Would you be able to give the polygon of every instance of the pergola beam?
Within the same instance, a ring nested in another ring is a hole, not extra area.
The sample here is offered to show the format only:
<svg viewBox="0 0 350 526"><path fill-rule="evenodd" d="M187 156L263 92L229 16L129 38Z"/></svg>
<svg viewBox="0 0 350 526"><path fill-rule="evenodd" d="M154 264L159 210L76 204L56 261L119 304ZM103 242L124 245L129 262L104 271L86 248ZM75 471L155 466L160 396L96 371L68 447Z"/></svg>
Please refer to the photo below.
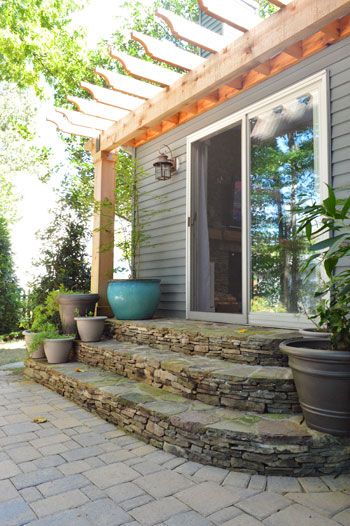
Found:
<svg viewBox="0 0 350 526"><path fill-rule="evenodd" d="M170 29L173 35L192 44L210 52L217 52L223 49L228 42L228 40L221 35L210 30L194 22L187 20L176 14L160 7L156 12L156 16L166 22ZM241 35L241 32L237 31L237 36ZM232 40L232 32L230 35L230 40Z"/></svg>
<svg viewBox="0 0 350 526"><path fill-rule="evenodd" d="M182 75L169 69L157 65L147 61L129 55L121 51L112 49L110 51L110 55L121 63L125 70L131 75L141 79L151 81L166 87L171 85L177 81Z"/></svg>
<svg viewBox="0 0 350 526"><path fill-rule="evenodd" d="M143 102L140 98L129 95L122 93L117 92L113 90L108 89L86 82L81 82L80 86L85 89L94 97L96 101L118 108L129 110L133 110L139 106Z"/></svg>
<svg viewBox="0 0 350 526"><path fill-rule="evenodd" d="M149 99L163 91L163 88L148 83L120 73L104 69L100 67L95 67L95 73L102 77L105 81L113 90L130 95L138 97L142 99Z"/></svg>
<svg viewBox="0 0 350 526"><path fill-rule="evenodd" d="M112 106L74 96L67 96L67 100L75 105L79 110L81 112L87 115L94 116L109 120L113 123L121 119L130 113L128 110L121 109L113 107Z"/></svg>
<svg viewBox="0 0 350 526"><path fill-rule="evenodd" d="M218 88L243 75L248 75L245 83L249 88L249 72L258 67L296 43L320 31L323 27L337 19L348 14L350 10L350 0L294 0L291 4L263 21L258 25L228 45L219 53L210 57L198 68L188 73L171 86L166 93L162 93L135 110L133 114L116 123L106 131L102 133L100 145L101 149L111 151L119 145L124 144L132 140L140 127L149 128L159 125L161 121L183 110L183 106L192 104L211 93Z"/></svg>
<svg viewBox="0 0 350 526"><path fill-rule="evenodd" d="M198 4L203 11L210 16L215 18L231 26L238 30L243 32L247 31L256 25L261 21L261 18L255 13L253 8L246 7L241 2L237 2L237 0L230 0L229 2L226 0L198 0Z"/></svg>
<svg viewBox="0 0 350 526"><path fill-rule="evenodd" d="M132 31L131 36L132 38L140 43L145 49L147 54L154 59L159 60L173 66L189 71L202 64L206 60L200 56L182 49L170 42L162 41L136 31Z"/></svg>

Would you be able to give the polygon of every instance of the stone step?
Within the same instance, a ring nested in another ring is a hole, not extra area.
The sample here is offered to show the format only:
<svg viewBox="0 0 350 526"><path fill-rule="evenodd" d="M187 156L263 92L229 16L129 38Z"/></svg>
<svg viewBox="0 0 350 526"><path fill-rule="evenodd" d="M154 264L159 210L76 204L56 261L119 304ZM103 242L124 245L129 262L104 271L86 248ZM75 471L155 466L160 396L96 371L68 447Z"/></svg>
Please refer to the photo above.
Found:
<svg viewBox="0 0 350 526"><path fill-rule="evenodd" d="M110 371L135 380L141 381L166 390L180 394L186 398L195 399L211 405L261 413L296 413L301 412L290 367L280 367L240 364L224 361L220 359L186 355L168 350L160 350L149 347L128 342L119 342L115 340L106 340L101 342L93 343L78 342L76 346L76 357L78 361Z"/></svg>
<svg viewBox="0 0 350 526"><path fill-rule="evenodd" d="M259 415L214 407L195 400L189 400L181 396L77 362L55 365L50 365L43 361L28 359L25 372L27 376L61 394L150 443L171 453L202 463L254 473L305 476L350 471L350 438L335 437L309 430L304 423L301 415Z"/></svg>
<svg viewBox="0 0 350 526"><path fill-rule="evenodd" d="M279 345L283 340L300 338L299 332L293 330L246 326L239 326L230 324L205 322L179 319L167 319L159 318L150 320L134 321L124 321L113 319L107 320L107 334L112 338L122 341L128 341L139 344L145 344L162 350L166 349L191 355L198 355L218 358L233 362L253 365L280 366L288 366L287 356L280 352Z"/></svg>

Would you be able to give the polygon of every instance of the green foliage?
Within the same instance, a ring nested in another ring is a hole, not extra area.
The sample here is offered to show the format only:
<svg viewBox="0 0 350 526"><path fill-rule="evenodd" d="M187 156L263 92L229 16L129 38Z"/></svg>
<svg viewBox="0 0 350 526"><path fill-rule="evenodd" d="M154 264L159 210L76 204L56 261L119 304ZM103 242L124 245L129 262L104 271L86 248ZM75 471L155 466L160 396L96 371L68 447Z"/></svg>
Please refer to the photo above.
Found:
<svg viewBox="0 0 350 526"><path fill-rule="evenodd" d="M6 218L10 223L16 220L19 197L15 189L15 184L19 176L35 176L44 174L47 170L48 159L46 150L38 147L35 143L35 135L34 131L37 114L38 98L29 90L25 91L18 89L14 84L2 83L0 87L0 215Z"/></svg>
<svg viewBox="0 0 350 526"><path fill-rule="evenodd" d="M78 85L87 67L88 63L82 40L83 35L78 31L70 29L71 16L73 12L81 8L86 3L80 0L0 0L0 81L12 82L21 88L34 87L37 93L42 93L43 78L54 88L57 95L67 93L72 85Z"/></svg>
<svg viewBox="0 0 350 526"><path fill-rule="evenodd" d="M33 311L32 316L31 331L35 332L39 332L51 330L57 330L58 327L60 327L59 306L57 300L58 295L62 293L68 293L65 289L62 288L58 290L54 290L48 293L43 303L36 306Z"/></svg>
<svg viewBox="0 0 350 526"><path fill-rule="evenodd" d="M128 14L125 17L124 25L112 37L113 45L117 48L128 53L128 54L142 58L148 61L156 62L145 53L144 49L141 45L130 38L130 30L140 31L160 40L167 40L172 41L184 48L198 53L199 49L185 42L181 42L173 36L167 25L160 24L154 13L159 6L170 10L188 19L197 21L199 17L199 10L197 0L155 0L152 5L146 6L139 0L133 2L127 1L122 5ZM123 69L117 65L121 72L124 73ZM177 69L170 66L164 66L173 69Z"/></svg>
<svg viewBox="0 0 350 526"><path fill-rule="evenodd" d="M61 287L74 291L88 291L90 287L90 267L86 251L87 240L90 233L87 229L87 225L79 222L79 220L72 210L65 208L64 202L61 202L55 211L53 219L49 226L40 236L43 248L39 259L36 263L37 266L42 267L44 271L42 275L35 279L32 285L32 296L35 304L39 304L43 302L49 292L57 289Z"/></svg>
<svg viewBox="0 0 350 526"><path fill-rule="evenodd" d="M30 355L38 350L40 346L44 344L45 340L50 339L59 339L64 340L74 338L74 335L65 335L61 334L56 330L54 326L50 327L47 327L46 330L34 334L28 346L29 354Z"/></svg>
<svg viewBox="0 0 350 526"><path fill-rule="evenodd" d="M316 295L318 301L315 314L309 315L320 328L326 327L331 334L332 347L336 350L350 351L350 269L342 269L341 265L343 258L350 256L350 197L344 198L337 197L332 187L328 185L328 196L320 204L315 203L302 208L302 216L299 223L298 231L304 231L309 242L312 253L304 265L304 270L309 274L314 274L321 266L324 272L325 279L321 287L317 290Z"/></svg>
<svg viewBox="0 0 350 526"><path fill-rule="evenodd" d="M87 252L87 246L91 236L91 217L93 209L93 168L90 162L90 158L84 149L82 141L72 137L67 143L67 151L69 155L69 171L65 174L58 192L58 202L53 214L52 220L46 229L38 236L42 243L42 248L39 260L35 264L42 271L31 285L31 291L29 301L32 306L43 304L49 292L62 288L66 290L87 292L90 288L90 264Z"/></svg>
<svg viewBox="0 0 350 526"><path fill-rule="evenodd" d="M0 216L0 334L6 334L18 329L19 323L21 304L21 291L18 285L14 269L14 265L12 257L9 231L6 219Z"/></svg>
<svg viewBox="0 0 350 526"><path fill-rule="evenodd" d="M128 269L120 266L115 270L120 271L130 270L130 277L134 279L138 277L138 269L140 257L140 248L148 243L149 237L146 231L147 224L150 219L154 220L155 216L163 211L152 207L149 211L142 211L141 217L140 202L140 186L143 179L147 174L129 153L121 149L119 153L117 165L116 194L116 206L115 211L116 215L115 230L115 245L121 252L123 259L128 265ZM149 195L155 202L163 198L142 189L142 197Z"/></svg>
<svg viewBox="0 0 350 526"><path fill-rule="evenodd" d="M273 4L272 4L267 0L258 0L259 8L259 15L263 18L265 18L277 11L279 9Z"/></svg>

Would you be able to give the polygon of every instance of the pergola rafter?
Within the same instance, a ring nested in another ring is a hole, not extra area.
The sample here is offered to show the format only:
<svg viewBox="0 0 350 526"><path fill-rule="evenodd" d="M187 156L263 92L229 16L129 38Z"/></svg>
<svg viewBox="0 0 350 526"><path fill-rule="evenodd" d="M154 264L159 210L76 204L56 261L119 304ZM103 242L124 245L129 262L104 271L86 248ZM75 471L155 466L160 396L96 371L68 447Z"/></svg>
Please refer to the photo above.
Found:
<svg viewBox="0 0 350 526"><path fill-rule="evenodd" d="M135 96L144 99L150 98L160 93L164 88L139 80L135 78L102 68L96 66L95 73L102 77L111 88L122 93Z"/></svg>
<svg viewBox="0 0 350 526"><path fill-rule="evenodd" d="M106 130L110 125L111 121L106 119L84 114L80 112L64 108L56 108L56 111L60 113L66 117L70 123L76 125L101 131Z"/></svg>
<svg viewBox="0 0 350 526"><path fill-rule="evenodd" d="M171 85L181 77L181 74L174 71L144 60L131 56L121 51L112 49L109 54L121 63L126 71L137 78L147 80L161 85L167 87Z"/></svg>
<svg viewBox="0 0 350 526"><path fill-rule="evenodd" d="M205 60L204 58L198 55L182 49L175 45L165 40L160 47L159 40L136 31L132 31L131 35L132 38L140 43L144 47L146 52L150 57L176 67L186 70L191 70L202 64Z"/></svg>
<svg viewBox="0 0 350 526"><path fill-rule="evenodd" d="M114 90L108 89L86 82L81 82L80 86L84 89L88 91L94 97L96 101L105 104L118 108L128 110L133 110L137 107L144 102L140 98L118 92Z"/></svg>
<svg viewBox="0 0 350 526"><path fill-rule="evenodd" d="M210 16L215 18L223 22L240 31L245 32L252 28L260 22L261 18L254 12L253 8L245 7L236 0L230 0L230 3L225 0L198 0L198 4L203 11Z"/></svg>
<svg viewBox="0 0 350 526"><path fill-rule="evenodd" d="M81 112L85 114L102 118L115 122L129 114L129 110L120 109L109 105L86 99L74 96L68 96L67 100L76 106L79 110Z"/></svg>
<svg viewBox="0 0 350 526"><path fill-rule="evenodd" d="M182 17L160 7L156 12L156 16L164 21L168 26L174 36L198 47L210 52L217 52L223 49L228 42L232 39L232 34L227 38L204 27L198 24L185 19ZM237 36L241 35L241 31L237 31Z"/></svg>
<svg viewBox="0 0 350 526"><path fill-rule="evenodd" d="M86 127L82 126L74 125L67 120L63 114L57 111L52 111L47 115L46 119L50 122L54 123L62 132L74 135L86 137L93 139L98 137L100 133L100 130Z"/></svg>

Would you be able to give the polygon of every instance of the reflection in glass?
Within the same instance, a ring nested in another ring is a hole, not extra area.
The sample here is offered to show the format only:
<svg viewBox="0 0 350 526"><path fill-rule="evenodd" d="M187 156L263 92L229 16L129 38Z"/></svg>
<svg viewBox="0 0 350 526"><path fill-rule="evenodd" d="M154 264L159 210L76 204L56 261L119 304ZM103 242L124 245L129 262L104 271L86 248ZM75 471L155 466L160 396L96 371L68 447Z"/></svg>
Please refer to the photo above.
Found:
<svg viewBox="0 0 350 526"><path fill-rule="evenodd" d="M306 280L301 271L302 262L307 255L307 245L304 237L297 233L298 214L295 207L305 200L310 203L319 198L319 177L316 163L318 142L318 114L317 101L310 93L303 96L278 106L271 110L257 115L249 121L250 129L250 149L251 263L251 311L299 313L312 308L312 297L316 285L315 278Z"/></svg>
<svg viewBox="0 0 350 526"><path fill-rule="evenodd" d="M242 313L242 268L241 181L241 124L193 143L192 156L193 161L192 174L192 246L191 258L192 262L192 310L204 312Z"/></svg>

